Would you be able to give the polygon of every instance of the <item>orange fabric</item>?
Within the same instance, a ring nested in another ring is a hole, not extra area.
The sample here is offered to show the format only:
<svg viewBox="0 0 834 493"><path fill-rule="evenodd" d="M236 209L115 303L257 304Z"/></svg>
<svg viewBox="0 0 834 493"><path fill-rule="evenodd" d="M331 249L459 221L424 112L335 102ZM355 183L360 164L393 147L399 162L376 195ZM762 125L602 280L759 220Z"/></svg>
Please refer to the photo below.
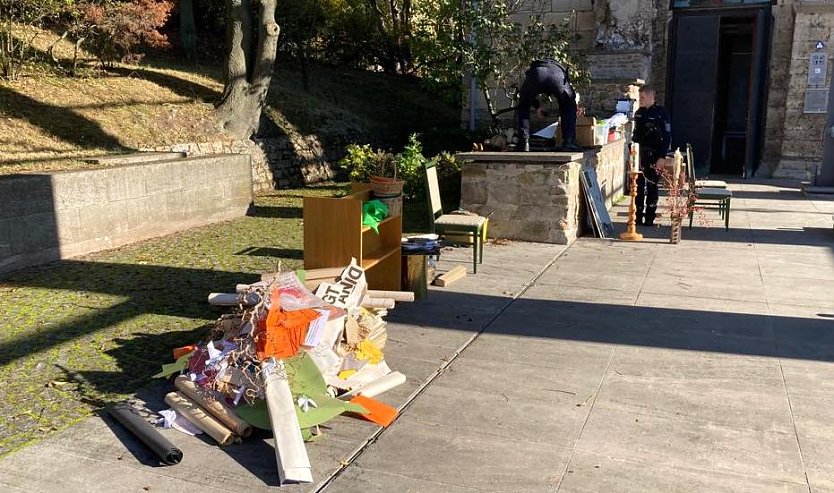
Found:
<svg viewBox="0 0 834 493"><path fill-rule="evenodd" d="M189 345L173 349L173 355L175 360L183 356L192 352L196 349L196 345Z"/></svg>
<svg viewBox="0 0 834 493"><path fill-rule="evenodd" d="M283 358L294 356L298 351L304 341L309 324L321 315L314 310L310 309L297 310L289 312L282 310L279 303L278 288L272 292L272 303L266 318L259 321L258 328L255 338L258 358L262 361L270 357Z"/></svg>
<svg viewBox="0 0 834 493"><path fill-rule="evenodd" d="M380 401L359 394L350 400L351 403L361 405L370 412L367 414L358 414L363 418L370 421L385 427L389 426L396 417L398 413L397 409L390 406Z"/></svg>

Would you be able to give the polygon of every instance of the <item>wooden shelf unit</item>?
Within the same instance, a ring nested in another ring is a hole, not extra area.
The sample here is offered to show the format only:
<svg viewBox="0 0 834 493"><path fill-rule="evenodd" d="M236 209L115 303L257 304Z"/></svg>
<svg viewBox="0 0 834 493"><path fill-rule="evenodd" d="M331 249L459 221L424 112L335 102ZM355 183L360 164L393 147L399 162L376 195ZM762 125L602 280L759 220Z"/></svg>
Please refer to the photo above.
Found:
<svg viewBox="0 0 834 493"><path fill-rule="evenodd" d="M370 288L380 290L401 290L401 246L402 216L398 215L387 218L378 225L379 234L369 227L362 225L362 203L371 199L371 190L362 184L354 184L352 194L341 198L305 197L303 201L304 241L304 268L309 269L347 266L354 257L362 265Z"/></svg>

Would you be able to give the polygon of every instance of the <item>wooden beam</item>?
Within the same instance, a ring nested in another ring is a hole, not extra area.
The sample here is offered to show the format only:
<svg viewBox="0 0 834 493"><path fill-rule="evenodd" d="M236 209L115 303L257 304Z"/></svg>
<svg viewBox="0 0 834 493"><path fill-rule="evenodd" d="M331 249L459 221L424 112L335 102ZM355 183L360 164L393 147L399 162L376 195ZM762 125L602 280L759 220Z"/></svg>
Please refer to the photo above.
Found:
<svg viewBox="0 0 834 493"><path fill-rule="evenodd" d="M450 285L460 279L466 276L466 268L462 266L458 266L439 276L434 282L435 286L445 287Z"/></svg>

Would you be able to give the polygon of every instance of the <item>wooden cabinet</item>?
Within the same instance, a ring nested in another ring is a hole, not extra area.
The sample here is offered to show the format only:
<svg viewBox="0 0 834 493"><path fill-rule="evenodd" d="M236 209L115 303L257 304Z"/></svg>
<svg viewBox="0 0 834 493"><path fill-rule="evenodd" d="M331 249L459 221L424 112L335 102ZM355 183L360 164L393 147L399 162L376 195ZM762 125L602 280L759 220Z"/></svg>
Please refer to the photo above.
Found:
<svg viewBox="0 0 834 493"><path fill-rule="evenodd" d="M363 184L355 184L353 194L340 198L305 197L303 203L304 235L304 268L309 269L347 266L354 257L363 266L370 289L383 290L400 290L401 276L401 245L402 215L396 215L387 218L378 225L379 234L369 227L362 225L362 203L371 199L371 191Z"/></svg>

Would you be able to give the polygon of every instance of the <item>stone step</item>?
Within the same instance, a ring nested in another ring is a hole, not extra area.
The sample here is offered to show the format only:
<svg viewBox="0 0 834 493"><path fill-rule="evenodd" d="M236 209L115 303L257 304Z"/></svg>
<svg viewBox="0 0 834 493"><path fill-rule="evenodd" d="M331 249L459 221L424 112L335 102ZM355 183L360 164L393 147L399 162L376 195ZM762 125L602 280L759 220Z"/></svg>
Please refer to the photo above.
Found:
<svg viewBox="0 0 834 493"><path fill-rule="evenodd" d="M811 177L810 173L803 170L792 170L779 168L773 173L772 178L777 179L787 179L796 180L800 181L807 180Z"/></svg>

